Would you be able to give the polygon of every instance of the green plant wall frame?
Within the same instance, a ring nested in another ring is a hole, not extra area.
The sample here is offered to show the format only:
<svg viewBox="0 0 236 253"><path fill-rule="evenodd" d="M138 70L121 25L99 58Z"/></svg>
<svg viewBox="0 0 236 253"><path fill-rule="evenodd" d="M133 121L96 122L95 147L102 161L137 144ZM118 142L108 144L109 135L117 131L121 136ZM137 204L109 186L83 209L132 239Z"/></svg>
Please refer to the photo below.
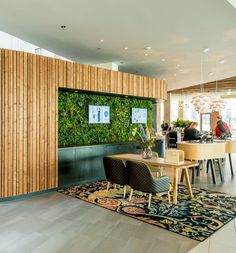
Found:
<svg viewBox="0 0 236 253"><path fill-rule="evenodd" d="M77 93L63 90L59 90L58 103L58 141L59 147L79 146L86 145L104 144L111 143L123 143L128 141L132 129L137 125L131 123L131 114L132 108L147 108L148 114L148 120L147 124L150 128L152 125L152 100L148 99L142 99L134 97L127 97L107 95L88 93ZM110 106L110 124L89 124L88 117L88 109L89 105Z"/></svg>

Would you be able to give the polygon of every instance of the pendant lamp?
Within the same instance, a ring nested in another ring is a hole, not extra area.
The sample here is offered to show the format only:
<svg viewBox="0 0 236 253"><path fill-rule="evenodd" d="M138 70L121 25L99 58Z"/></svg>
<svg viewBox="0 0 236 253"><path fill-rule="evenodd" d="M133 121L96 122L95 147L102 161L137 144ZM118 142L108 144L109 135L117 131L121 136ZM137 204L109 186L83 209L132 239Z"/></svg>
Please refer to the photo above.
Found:
<svg viewBox="0 0 236 253"><path fill-rule="evenodd" d="M196 111L199 113L207 113L211 111L211 99L210 97L205 95L204 92L204 85L202 84L200 87L200 94L192 98L191 102L194 107L195 111ZM203 50L201 54L201 83L203 83L203 58L203 54L208 52L210 50L207 48Z"/></svg>

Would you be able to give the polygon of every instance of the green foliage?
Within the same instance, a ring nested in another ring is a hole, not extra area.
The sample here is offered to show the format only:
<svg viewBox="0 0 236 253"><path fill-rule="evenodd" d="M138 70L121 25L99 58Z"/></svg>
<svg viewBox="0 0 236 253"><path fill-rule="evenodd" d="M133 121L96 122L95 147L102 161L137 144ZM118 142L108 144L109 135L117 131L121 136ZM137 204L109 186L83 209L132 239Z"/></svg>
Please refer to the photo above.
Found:
<svg viewBox="0 0 236 253"><path fill-rule="evenodd" d="M172 122L173 126L176 127L182 127L183 128L188 127L191 122L192 121L180 119L176 119L178 120Z"/></svg>
<svg viewBox="0 0 236 253"><path fill-rule="evenodd" d="M152 127L152 101L147 99L142 99L129 97L125 97L82 93L75 93L64 91L59 91L58 104L58 135L59 147L74 146L88 145L110 143L118 143L127 142L132 130L138 124L131 124L131 108L148 108L148 126ZM88 109L89 105L93 105L110 106L110 124L89 124L88 117Z"/></svg>

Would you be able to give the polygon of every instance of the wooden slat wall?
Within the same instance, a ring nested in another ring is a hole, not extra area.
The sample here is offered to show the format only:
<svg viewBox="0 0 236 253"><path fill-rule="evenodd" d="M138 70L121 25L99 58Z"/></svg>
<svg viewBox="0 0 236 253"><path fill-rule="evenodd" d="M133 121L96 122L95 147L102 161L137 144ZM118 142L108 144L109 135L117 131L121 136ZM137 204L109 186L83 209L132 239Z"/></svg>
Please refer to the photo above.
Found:
<svg viewBox="0 0 236 253"><path fill-rule="evenodd" d="M184 88L173 90L170 91L170 93L174 94L193 93L197 93L201 92L202 88L204 88L204 92L215 92L216 90L216 81L212 81L214 82L203 83L205 84L191 86ZM235 91L236 87L236 76L232 77L220 80L217 81L218 91L224 91L231 90Z"/></svg>
<svg viewBox="0 0 236 253"><path fill-rule="evenodd" d="M56 60L21 52L6 50L0 50L0 151L0 198L9 197L57 187L57 99L58 81L59 77L56 78L55 63ZM57 75L59 73L57 67Z"/></svg>
<svg viewBox="0 0 236 253"><path fill-rule="evenodd" d="M166 84L157 79L119 72L109 70L72 62L68 62L51 58L15 51L0 49L0 164L0 198L15 196L57 187L58 176L57 121L57 100L59 88L65 88L133 96L144 97L155 99L166 99L167 93Z"/></svg>

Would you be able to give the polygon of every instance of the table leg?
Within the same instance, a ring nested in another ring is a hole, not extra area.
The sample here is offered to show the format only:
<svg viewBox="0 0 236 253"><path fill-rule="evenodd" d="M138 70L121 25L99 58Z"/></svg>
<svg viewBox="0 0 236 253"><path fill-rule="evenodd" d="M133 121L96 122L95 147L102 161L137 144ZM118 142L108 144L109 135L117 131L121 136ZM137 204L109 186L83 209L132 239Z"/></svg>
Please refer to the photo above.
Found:
<svg viewBox="0 0 236 253"><path fill-rule="evenodd" d="M192 189L189 177L188 170L187 168L183 168L185 179L188 191L190 198L190 199L194 197L193 196Z"/></svg>
<svg viewBox="0 0 236 253"><path fill-rule="evenodd" d="M173 204L177 204L177 200L178 188L178 170L180 169L176 168L175 171L174 179L173 184Z"/></svg>

